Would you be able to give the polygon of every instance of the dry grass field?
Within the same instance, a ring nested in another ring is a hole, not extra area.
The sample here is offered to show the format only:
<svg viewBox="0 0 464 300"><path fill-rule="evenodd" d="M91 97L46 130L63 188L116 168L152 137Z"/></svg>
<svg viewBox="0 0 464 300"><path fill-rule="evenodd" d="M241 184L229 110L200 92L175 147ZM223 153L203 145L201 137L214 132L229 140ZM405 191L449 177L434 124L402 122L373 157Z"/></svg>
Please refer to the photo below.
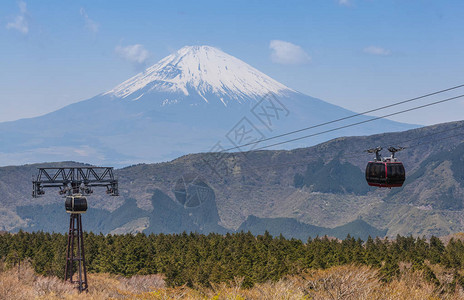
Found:
<svg viewBox="0 0 464 300"><path fill-rule="evenodd" d="M402 264L399 278L388 283L381 282L377 270L364 266L357 266L351 265L335 267L324 270L315 270L309 271L299 276L288 277L276 282L269 282L255 285L252 289L241 289L241 279L237 278L234 282L214 284L210 287L178 287L174 288L166 287L162 277L158 275L136 276L129 278L107 274L89 274L89 292L79 295L73 286L55 277L47 277L36 275L28 264L23 264L18 275L18 268L8 268L4 265L0 265L0 299L176 299L393 299L464 299L464 292L460 285L453 282L453 273L438 266L431 266L441 284L429 282L422 272L413 272L408 264Z"/></svg>

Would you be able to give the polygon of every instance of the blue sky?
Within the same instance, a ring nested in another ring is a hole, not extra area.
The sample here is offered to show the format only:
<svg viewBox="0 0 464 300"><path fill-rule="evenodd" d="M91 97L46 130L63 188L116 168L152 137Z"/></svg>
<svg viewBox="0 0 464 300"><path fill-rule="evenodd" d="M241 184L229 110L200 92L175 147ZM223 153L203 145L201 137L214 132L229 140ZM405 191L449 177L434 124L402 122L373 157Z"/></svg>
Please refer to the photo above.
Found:
<svg viewBox="0 0 464 300"><path fill-rule="evenodd" d="M423 1L338 0L266 1L6 1L0 2L0 122L41 115L77 101L86 99L108 90L174 51L186 45L211 45L241 59L279 81L298 91L359 112L451 86L464 83L464 17L464 1ZM463 119L464 101L459 101L394 118L411 123L428 124ZM464 94L463 90L445 96Z"/></svg>

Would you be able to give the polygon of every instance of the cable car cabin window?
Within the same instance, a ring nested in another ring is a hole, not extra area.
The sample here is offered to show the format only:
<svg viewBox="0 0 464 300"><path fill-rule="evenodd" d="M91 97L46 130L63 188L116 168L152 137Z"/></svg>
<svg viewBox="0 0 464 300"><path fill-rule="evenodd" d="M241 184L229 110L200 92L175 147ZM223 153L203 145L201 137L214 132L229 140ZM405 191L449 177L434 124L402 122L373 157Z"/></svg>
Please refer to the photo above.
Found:
<svg viewBox="0 0 464 300"><path fill-rule="evenodd" d="M366 180L370 183L384 183L386 175L385 170L386 172L385 164L382 162L369 162L366 168Z"/></svg>
<svg viewBox="0 0 464 300"><path fill-rule="evenodd" d="M387 179L388 183L393 184L402 184L405 180L405 171L404 166L400 163L389 163L391 164L387 164Z"/></svg>
<svg viewBox="0 0 464 300"><path fill-rule="evenodd" d="M375 177L384 178L386 177L385 170L385 165L382 163L379 163L375 164Z"/></svg>

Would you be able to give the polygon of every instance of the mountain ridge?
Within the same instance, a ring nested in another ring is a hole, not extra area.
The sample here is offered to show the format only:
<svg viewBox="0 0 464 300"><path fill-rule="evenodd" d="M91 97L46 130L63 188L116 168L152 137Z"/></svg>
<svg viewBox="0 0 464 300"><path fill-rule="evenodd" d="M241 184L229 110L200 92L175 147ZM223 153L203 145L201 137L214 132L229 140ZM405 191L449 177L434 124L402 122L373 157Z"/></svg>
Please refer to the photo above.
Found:
<svg viewBox="0 0 464 300"><path fill-rule="evenodd" d="M357 219L361 219L379 230L387 230L387 236L403 235L440 236L464 230L463 208L464 176L457 171L464 169L464 149L462 137L464 133L464 121L447 123L410 130L398 133L386 133L361 137L342 137L315 146L290 150L274 150L228 153L221 156L223 168L213 168L209 161L217 156L212 153L201 153L185 155L169 162L149 164L138 164L114 170L119 179L120 197L109 198L97 191L90 197L89 204L92 209L97 209L111 219L120 213L110 216L131 199L135 199L134 219L124 217L125 223L107 227L108 231L126 232L136 228L147 228L152 224L160 224L169 220L159 207L176 207L188 218L193 226L200 226L205 222L210 225L201 228L219 226L235 232L250 214L262 219L289 218L305 224L328 228L335 228L349 223ZM36 205L58 205L55 211L59 213L63 206L61 198L51 190L42 199L32 199L29 192L31 188L31 179L39 165L0 167L0 229L29 228L35 221L18 210ZM370 187L365 183L363 174L366 162L373 157L362 151L374 145L394 145L400 140L409 142L402 145L407 148L396 155L406 166L407 179L403 188L389 190ZM190 189L179 190L179 182L209 187L214 193L214 203L210 197L208 201L186 201L177 196ZM316 174L316 178L304 180L302 185L295 181L296 174ZM338 178L339 174L349 171L354 180L339 180L334 184L332 178ZM77 163L64 162L52 164L56 166L81 165ZM53 213L44 210L46 218L53 219ZM162 218L152 223L150 217L156 215ZM205 206L191 207L191 203L205 203ZM367 190L357 189L359 185L365 186ZM163 203L153 202L154 197ZM63 209L61 215L66 216ZM446 193L451 188L452 193Z"/></svg>
<svg viewBox="0 0 464 300"><path fill-rule="evenodd" d="M193 48L186 47L177 52L132 78L117 89L71 105L39 117L0 124L0 165L11 165L31 163L39 161L83 161L93 164L121 167L141 162L149 163L170 160L188 153L220 151L214 147L226 148L238 147L243 151L253 150L253 146L240 148L250 140L258 142L266 138L302 128L350 116L356 113L292 90L236 58L214 48L208 47ZM300 140L277 147L283 149L289 149L313 145L341 136L364 135L389 131L398 131L418 127L388 120L377 120L366 126L348 127L342 130L336 130L305 140ZM373 117L361 115L356 117L356 121L366 121ZM350 123L351 119L338 123L339 127ZM334 129L337 124L330 124L323 129ZM205 67L196 68L198 62Z"/></svg>

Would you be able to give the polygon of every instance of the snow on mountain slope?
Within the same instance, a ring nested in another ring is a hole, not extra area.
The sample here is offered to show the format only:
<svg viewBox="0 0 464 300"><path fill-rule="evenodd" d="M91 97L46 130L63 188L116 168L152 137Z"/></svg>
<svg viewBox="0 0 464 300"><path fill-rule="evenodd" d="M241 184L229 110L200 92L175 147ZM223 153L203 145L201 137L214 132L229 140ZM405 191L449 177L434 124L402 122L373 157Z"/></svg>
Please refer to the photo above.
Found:
<svg viewBox="0 0 464 300"><path fill-rule="evenodd" d="M31 163L43 161L83 161L99 165L125 166L142 162L156 162L170 160L188 153L217 151L215 144L225 148L240 146L251 140L258 140L302 128L353 115L354 112L295 91L278 82L238 59L212 47L206 46L191 46L183 48L144 71L107 92L39 117L11 122L0 123L0 165ZM289 149L317 144L336 137L354 135L364 135L389 131L399 131L417 127L413 125L384 120L378 120L367 126L350 127L281 145L278 149ZM349 124L352 119L323 127L327 129ZM369 116L358 116L356 121L367 120Z"/></svg>
<svg viewBox="0 0 464 300"><path fill-rule="evenodd" d="M121 98L125 98L143 89L144 93L159 92L180 92L187 97L193 91L204 99L208 103L207 94L215 94L226 105L228 98L239 101L252 98L260 98L270 92L279 95L286 91L294 91L233 56L227 54L216 48L208 46L187 46L166 57L156 64L137 75L124 82L105 94ZM141 94L131 100L137 100L144 95Z"/></svg>

